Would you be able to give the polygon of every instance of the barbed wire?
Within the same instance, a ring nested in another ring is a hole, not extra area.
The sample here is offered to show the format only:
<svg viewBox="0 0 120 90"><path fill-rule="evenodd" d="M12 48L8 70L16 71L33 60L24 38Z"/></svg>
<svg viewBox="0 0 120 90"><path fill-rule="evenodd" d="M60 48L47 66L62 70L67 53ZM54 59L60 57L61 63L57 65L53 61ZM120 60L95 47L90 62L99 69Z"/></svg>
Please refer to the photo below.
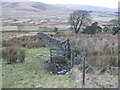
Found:
<svg viewBox="0 0 120 90"><path fill-rule="evenodd" d="M90 68L92 68L95 73L106 80L110 82L115 86L117 85L112 81L112 80L107 78L104 76L100 74L99 73L99 72L86 61L85 61L83 57L82 59L81 57L77 55L77 57L81 58L82 61L86 63ZM106 87L107 87L107 86L106 85Z"/></svg>
<svg viewBox="0 0 120 90"><path fill-rule="evenodd" d="M54 37L51 36L40 32L39 34L43 37L43 39L48 46L52 49L62 49L60 50L64 49L67 49L67 45L66 47L67 43L67 40L64 40ZM83 59L85 58L81 58L82 57L78 55L74 57L73 58L74 61L75 57L78 58L80 58L80 60L81 60L86 63L89 67L93 69L94 72L102 78L110 82L115 86L117 85L111 80L112 79L107 78L104 76L100 74L99 73L96 69L89 64L86 60ZM75 56L76 55L75 51L72 51L71 49L71 54L72 52ZM103 85L104 87L108 87L104 84ZM103 83L101 81L98 82Z"/></svg>

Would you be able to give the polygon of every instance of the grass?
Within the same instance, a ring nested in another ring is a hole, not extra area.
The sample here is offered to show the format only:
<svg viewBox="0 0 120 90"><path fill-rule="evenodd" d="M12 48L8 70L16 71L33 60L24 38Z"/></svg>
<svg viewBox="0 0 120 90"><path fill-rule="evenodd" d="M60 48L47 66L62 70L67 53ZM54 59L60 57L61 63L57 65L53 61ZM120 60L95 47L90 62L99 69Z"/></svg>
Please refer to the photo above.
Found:
<svg viewBox="0 0 120 90"><path fill-rule="evenodd" d="M67 30L71 27L70 26L65 24L66 25L60 24L58 23L60 22L55 22L55 24L51 22L49 23L43 24L41 28L41 25L35 26L24 26L22 30L21 28L21 31L53 31L55 27L57 27L59 31L66 30ZM0 27L0 31L18 31L17 27L15 26L2 26L4 27Z"/></svg>
<svg viewBox="0 0 120 90"><path fill-rule="evenodd" d="M44 60L48 60L49 58L49 49L47 48L34 48L30 49L27 49L27 53L28 53L26 58L26 62L22 64L20 63L8 65L4 59L2 63L3 64L2 67L2 78L3 82L1 83L3 83L2 87L5 88L41 88L39 87L48 88L75 88L74 80L71 78L71 74L69 73L65 75L53 75L48 73L44 67L43 62ZM41 54L45 56L37 57L37 54Z"/></svg>
<svg viewBox="0 0 120 90"><path fill-rule="evenodd" d="M72 78L71 73L69 73L65 75L53 75L49 73L48 72L44 67L43 62L44 60L48 60L49 58L49 48L30 48L32 49L27 49L27 56L25 60L25 63L22 64L20 63L10 65L6 64L6 62L4 59L2 63L3 64L2 71L3 69L2 75L3 83L2 87L5 88L42 88L40 87L47 88L74 88L78 87L78 84L76 87L76 84L73 77ZM87 46L89 53L88 51L89 62L92 66L94 66L99 67L100 70L102 68L98 66L96 65L104 66L104 64L109 62L109 58L107 57L110 57L111 53L109 50L107 52L107 48L111 50L111 46L109 46L111 44L114 42L115 42L114 50L116 51L117 50L116 46L117 46L116 42L118 37L109 35L108 36L104 35L101 34L100 36L94 35L96 36L78 34L78 35L73 34L69 35L69 33L65 33L65 36L62 32L61 35L55 36L63 39L69 38L71 43L72 47L75 48L80 51L83 52L82 48L84 48L86 44ZM117 84L117 81L118 77L114 75L107 74L105 73L104 75L112 80ZM15 37L20 37L26 35L33 35L33 33L18 34L18 32ZM100 49L103 53L97 56L98 52L93 53L93 50L99 49L97 50L100 52L99 50L100 45L102 46ZM106 41L109 44L108 47L104 50L102 49L106 44L102 41ZM98 78L95 74L91 74L90 78L94 77ZM6 35L8 39L12 38L12 35ZM98 83L100 79L101 81L108 83L100 78L99 77ZM40 54L44 56L37 57L37 54ZM90 86L88 82L86 80L88 87ZM90 50L93 48L93 49L91 52ZM115 52L115 56L116 54L118 52ZM92 82L88 80L90 83ZM90 44L87 44L88 42ZM1 62L2 60L2 59L0 60ZM3 37L5 36L4 34ZM95 47L98 46L97 48ZM96 63L93 65L92 64ZM85 43L86 41L87 43ZM91 39L93 40L90 40Z"/></svg>

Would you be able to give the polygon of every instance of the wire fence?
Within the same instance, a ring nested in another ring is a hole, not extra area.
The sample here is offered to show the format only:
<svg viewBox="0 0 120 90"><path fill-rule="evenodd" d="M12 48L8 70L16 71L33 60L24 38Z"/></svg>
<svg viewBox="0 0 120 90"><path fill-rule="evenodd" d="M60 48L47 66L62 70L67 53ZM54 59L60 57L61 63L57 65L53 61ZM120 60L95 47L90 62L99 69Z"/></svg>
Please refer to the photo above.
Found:
<svg viewBox="0 0 120 90"><path fill-rule="evenodd" d="M114 87L118 87L118 85L115 85L117 84L110 79L101 74L99 74L99 72L92 66L85 60L83 59L85 58L82 58L81 57L77 55L78 58L81 58L81 59L84 63L85 61L85 65L86 63L94 72L96 74L105 80L112 83L114 86ZM104 83L103 86L107 87ZM98 81L102 83L104 82Z"/></svg>
<svg viewBox="0 0 120 90"><path fill-rule="evenodd" d="M40 32L39 35L42 36L44 41L45 41L46 45L52 49L56 49L60 51L64 51L62 52L65 53L67 52L67 56L68 56L67 60L69 60L72 67L74 67L74 65L78 65L82 63L84 65L83 72L83 82L85 85L85 69L86 71L85 64L87 64L94 72L94 73L101 77L103 79L107 81L113 83L111 84L115 86L113 87L118 87L118 85L110 79L101 74L92 66L85 60L85 56L84 58L77 54L76 51L71 49L70 47L69 40L62 40L58 38L54 37L51 36ZM100 84L101 82L104 87L109 87L105 84L103 84L103 82L99 80Z"/></svg>
<svg viewBox="0 0 120 90"><path fill-rule="evenodd" d="M69 48L68 44L69 42L69 40L64 40L54 37L51 36L43 33L41 32L39 32L39 35L43 37L42 38L48 47L52 49L59 49L64 50Z"/></svg>

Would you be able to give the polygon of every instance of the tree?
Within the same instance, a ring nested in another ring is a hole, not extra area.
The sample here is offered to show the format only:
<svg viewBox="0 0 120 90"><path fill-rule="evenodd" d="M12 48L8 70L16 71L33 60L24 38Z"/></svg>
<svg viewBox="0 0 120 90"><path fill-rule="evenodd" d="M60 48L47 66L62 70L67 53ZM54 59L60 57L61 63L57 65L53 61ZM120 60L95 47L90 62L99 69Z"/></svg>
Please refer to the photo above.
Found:
<svg viewBox="0 0 120 90"><path fill-rule="evenodd" d="M89 12L82 10L78 10L74 11L74 12L70 14L69 22L71 26L72 30L75 30L73 31L77 34L81 28L82 26L86 26L90 21L90 16Z"/></svg>
<svg viewBox="0 0 120 90"><path fill-rule="evenodd" d="M116 35L119 31L120 30L119 27L119 20L115 19L110 20L109 22L111 26L110 27L113 35Z"/></svg>
<svg viewBox="0 0 120 90"><path fill-rule="evenodd" d="M94 27L95 34L96 33L103 31L102 30L102 29L99 25L98 27L98 22L94 22L93 24L92 22L92 27Z"/></svg>
<svg viewBox="0 0 120 90"><path fill-rule="evenodd" d="M58 28L56 26L53 31L54 32L57 34L59 33L58 30Z"/></svg>
<svg viewBox="0 0 120 90"><path fill-rule="evenodd" d="M24 26L22 25L17 25L18 32L19 31L20 31L24 29Z"/></svg>
<svg viewBox="0 0 120 90"><path fill-rule="evenodd" d="M115 35L120 31L119 27L113 27L112 30L112 34Z"/></svg>
<svg viewBox="0 0 120 90"><path fill-rule="evenodd" d="M103 28L103 32L107 32L110 31L110 28L106 26Z"/></svg>
<svg viewBox="0 0 120 90"><path fill-rule="evenodd" d="M98 22L94 22L94 24L93 22L91 26L87 26L83 31L82 33L87 34L95 34L102 31L102 29L99 25L98 27Z"/></svg>

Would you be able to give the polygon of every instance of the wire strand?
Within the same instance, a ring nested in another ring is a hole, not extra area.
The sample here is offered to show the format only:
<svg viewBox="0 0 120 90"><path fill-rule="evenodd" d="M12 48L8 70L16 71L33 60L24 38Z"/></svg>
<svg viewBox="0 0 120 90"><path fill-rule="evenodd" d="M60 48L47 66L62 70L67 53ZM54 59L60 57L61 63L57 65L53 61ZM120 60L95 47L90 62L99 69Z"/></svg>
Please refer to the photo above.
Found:
<svg viewBox="0 0 120 90"><path fill-rule="evenodd" d="M94 72L103 78L110 82L115 86L117 85L112 81L112 80L107 78L104 76L100 74L99 73L99 72L86 61L82 58L80 56L76 56L82 59L81 60L87 64L88 66L92 68Z"/></svg>

